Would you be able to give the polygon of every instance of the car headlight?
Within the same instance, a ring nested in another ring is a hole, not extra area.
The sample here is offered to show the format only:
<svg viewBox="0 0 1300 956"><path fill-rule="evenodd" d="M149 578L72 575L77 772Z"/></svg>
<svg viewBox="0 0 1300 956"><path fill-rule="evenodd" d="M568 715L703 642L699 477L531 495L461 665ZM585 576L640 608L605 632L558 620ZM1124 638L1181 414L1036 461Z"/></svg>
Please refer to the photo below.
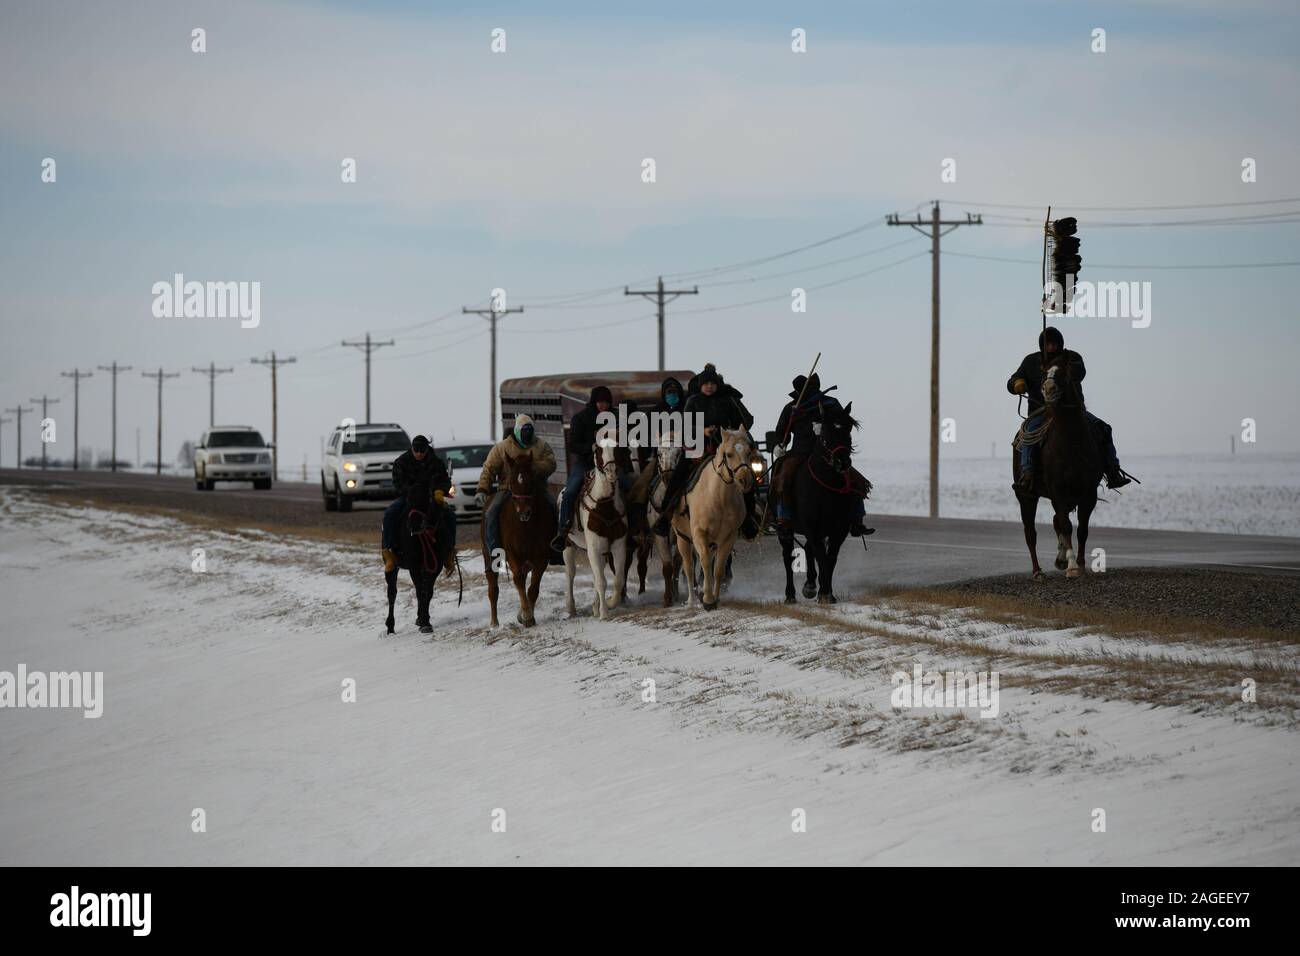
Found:
<svg viewBox="0 0 1300 956"><path fill-rule="evenodd" d="M455 486L451 486L445 493L445 497L454 498L457 493Z"/></svg>
<svg viewBox="0 0 1300 956"><path fill-rule="evenodd" d="M207 457L207 464L221 464L221 455L218 453L209 453Z"/></svg>
<svg viewBox="0 0 1300 956"><path fill-rule="evenodd" d="M267 452L263 452L258 455L258 464L271 464L271 455Z"/></svg>
<svg viewBox="0 0 1300 956"><path fill-rule="evenodd" d="M345 461L342 467L345 472L352 473L358 471L358 463L350 461Z"/></svg>
<svg viewBox="0 0 1300 956"><path fill-rule="evenodd" d="M350 489L355 488L356 484L355 479L347 479L345 483L346 487Z"/></svg>
<svg viewBox="0 0 1300 956"><path fill-rule="evenodd" d="M751 468L755 474L761 474L765 467L763 461L755 461L751 462Z"/></svg>

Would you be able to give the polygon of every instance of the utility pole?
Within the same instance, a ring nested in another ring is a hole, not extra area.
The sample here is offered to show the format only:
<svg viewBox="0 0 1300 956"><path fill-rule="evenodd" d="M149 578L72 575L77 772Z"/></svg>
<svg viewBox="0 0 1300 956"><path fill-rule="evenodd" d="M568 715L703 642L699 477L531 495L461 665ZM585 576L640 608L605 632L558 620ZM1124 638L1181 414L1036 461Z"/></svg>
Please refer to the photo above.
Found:
<svg viewBox="0 0 1300 956"><path fill-rule="evenodd" d="M131 366L119 366L115 360L110 367L98 366L99 370L112 372L112 433L111 456L111 470L116 473L117 467L117 447L116 443L117 431L116 397L117 389L117 372L132 370ZM139 457L137 453L137 466L139 462Z"/></svg>
<svg viewBox="0 0 1300 956"><path fill-rule="evenodd" d="M23 408L20 403L18 407L10 409L5 409L6 412L17 414L17 468L22 469L21 444L21 427L23 414L34 411L34 409L28 408Z"/></svg>
<svg viewBox="0 0 1300 956"><path fill-rule="evenodd" d="M229 373L233 372L234 368L219 368L215 367L215 363L211 363L207 369L202 368L192 367L193 372L205 374L209 376L210 380L210 416L209 427L212 428L215 423L214 417L215 399L215 379L218 374Z"/></svg>
<svg viewBox="0 0 1300 956"><path fill-rule="evenodd" d="M34 398L28 399L34 403L40 402L42 407L42 423L48 418L48 404L56 404L61 400L57 399L50 399L47 394L38 399ZM44 471L47 467L47 454L46 443L42 434L41 451L41 470Z"/></svg>
<svg viewBox="0 0 1300 956"><path fill-rule="evenodd" d="M0 459L2 459L2 443L3 425L12 422L14 419L0 417ZM0 467L2 467L2 460L0 460Z"/></svg>
<svg viewBox="0 0 1300 956"><path fill-rule="evenodd" d="M489 319L490 327L490 400L489 407L490 425L487 438L495 443L500 434L500 423L498 419L496 407L497 397L497 321L500 316L511 313L523 313L524 307L496 309L496 297L491 300L489 309L478 309L462 308L463 314L475 314Z"/></svg>
<svg viewBox="0 0 1300 956"><path fill-rule="evenodd" d="M74 470L79 470L79 383L82 378L92 377L93 372L82 372L75 368L72 372L60 372L63 377L73 378L74 382L74 459L73 464Z"/></svg>
<svg viewBox="0 0 1300 956"><path fill-rule="evenodd" d="M269 358L263 359L254 358L250 361L254 364L270 366L271 371L272 393L272 426L273 436L272 447L273 479L278 482L278 406L277 373L278 366L296 362L296 357L284 358L277 358L276 353L272 351Z"/></svg>
<svg viewBox="0 0 1300 956"><path fill-rule="evenodd" d="M157 372L142 372L143 377L155 377L158 383L156 452L155 471L156 475L161 475L162 409L163 383L165 379L179 377L180 373L167 373L160 367Z"/></svg>
<svg viewBox="0 0 1300 956"><path fill-rule="evenodd" d="M365 352L365 388L366 398L365 402L366 416L365 420L368 425L371 421L371 353L378 348L395 344L392 339L382 342L373 342L368 331L364 341L351 342L344 340L341 344L346 347L355 347Z"/></svg>
<svg viewBox="0 0 1300 956"><path fill-rule="evenodd" d="M658 370L662 371L666 370L665 343L665 304L682 295L698 295L698 285L690 290L665 290L662 276L659 276L656 290L631 290L625 286L625 295L638 295L657 302L658 330Z"/></svg>
<svg viewBox="0 0 1300 956"><path fill-rule="evenodd" d="M939 202L934 200L930 218L924 221L918 212L915 220L901 220L896 213L887 217L887 224L891 226L909 226L924 234L928 234L932 242L932 283L931 378L930 485L930 518L938 517L939 484L938 479L939 437L939 367L940 345L940 237L962 225L982 225L982 217L969 214L962 220L941 220Z"/></svg>

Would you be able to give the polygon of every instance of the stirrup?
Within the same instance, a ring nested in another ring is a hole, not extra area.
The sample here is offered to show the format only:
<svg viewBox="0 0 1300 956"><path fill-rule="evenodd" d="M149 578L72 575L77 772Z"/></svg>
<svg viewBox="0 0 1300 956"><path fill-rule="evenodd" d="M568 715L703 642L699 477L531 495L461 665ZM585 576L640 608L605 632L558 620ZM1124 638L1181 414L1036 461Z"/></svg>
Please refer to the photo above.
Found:
<svg viewBox="0 0 1300 956"><path fill-rule="evenodd" d="M384 563L385 573L390 573L397 568L397 558L394 551L390 548L383 548L380 553Z"/></svg>

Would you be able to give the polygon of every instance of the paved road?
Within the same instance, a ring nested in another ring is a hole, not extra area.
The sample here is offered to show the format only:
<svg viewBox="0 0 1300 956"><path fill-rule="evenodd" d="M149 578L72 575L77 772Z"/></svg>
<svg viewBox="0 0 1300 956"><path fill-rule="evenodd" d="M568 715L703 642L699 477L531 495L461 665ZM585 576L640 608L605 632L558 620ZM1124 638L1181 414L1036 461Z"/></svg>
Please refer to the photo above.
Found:
<svg viewBox="0 0 1300 956"><path fill-rule="evenodd" d="M925 585L1011 572L1028 572L1029 563L1019 523L903 516L870 515L878 533L869 538L866 552L858 539L847 540L836 577L837 593L886 585ZM270 491L254 491L248 485L220 484L214 492L198 492L188 478L101 472L40 471L0 469L0 484L71 484L95 490L95 496L117 501L193 509L197 513L238 521L241 516L292 526L330 526L361 531L376 530L382 503L362 503L350 514L324 513L317 486L283 481ZM1105 548L1108 569L1143 566L1233 568L1259 573L1300 576L1300 538L1121 529L1094 528L1088 546ZM783 581L776 541L767 539L757 544L742 544L738 556L737 590L770 597ZM1039 526L1040 561L1050 570L1056 541L1048 525ZM478 542L477 524L463 528L462 545ZM651 568L649 587L658 590L657 572Z"/></svg>

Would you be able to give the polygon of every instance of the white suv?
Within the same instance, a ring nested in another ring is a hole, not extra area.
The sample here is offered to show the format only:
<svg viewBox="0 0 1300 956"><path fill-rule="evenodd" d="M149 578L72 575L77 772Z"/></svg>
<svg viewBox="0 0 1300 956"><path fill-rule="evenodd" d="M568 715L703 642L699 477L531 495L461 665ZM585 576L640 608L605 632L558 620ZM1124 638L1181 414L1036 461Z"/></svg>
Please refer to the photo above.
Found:
<svg viewBox="0 0 1300 956"><path fill-rule="evenodd" d="M325 511L350 511L355 500L381 500L390 501L397 496L392 481L392 469L395 459L410 448L410 439L404 429L395 424L367 424L335 428L326 445L321 474L321 490Z"/></svg>
<svg viewBox="0 0 1300 956"><path fill-rule="evenodd" d="M214 426L202 434L195 449L194 462L195 485L198 490L212 491L216 481L252 481L255 489L266 490L272 487L272 457L270 448L259 432L249 426Z"/></svg>
<svg viewBox="0 0 1300 956"><path fill-rule="evenodd" d="M477 487L483 465L493 446L490 442L472 442L458 442L445 446L434 446L434 453L443 460L457 492L455 496L447 501L461 520L480 520L483 512L475 502Z"/></svg>

